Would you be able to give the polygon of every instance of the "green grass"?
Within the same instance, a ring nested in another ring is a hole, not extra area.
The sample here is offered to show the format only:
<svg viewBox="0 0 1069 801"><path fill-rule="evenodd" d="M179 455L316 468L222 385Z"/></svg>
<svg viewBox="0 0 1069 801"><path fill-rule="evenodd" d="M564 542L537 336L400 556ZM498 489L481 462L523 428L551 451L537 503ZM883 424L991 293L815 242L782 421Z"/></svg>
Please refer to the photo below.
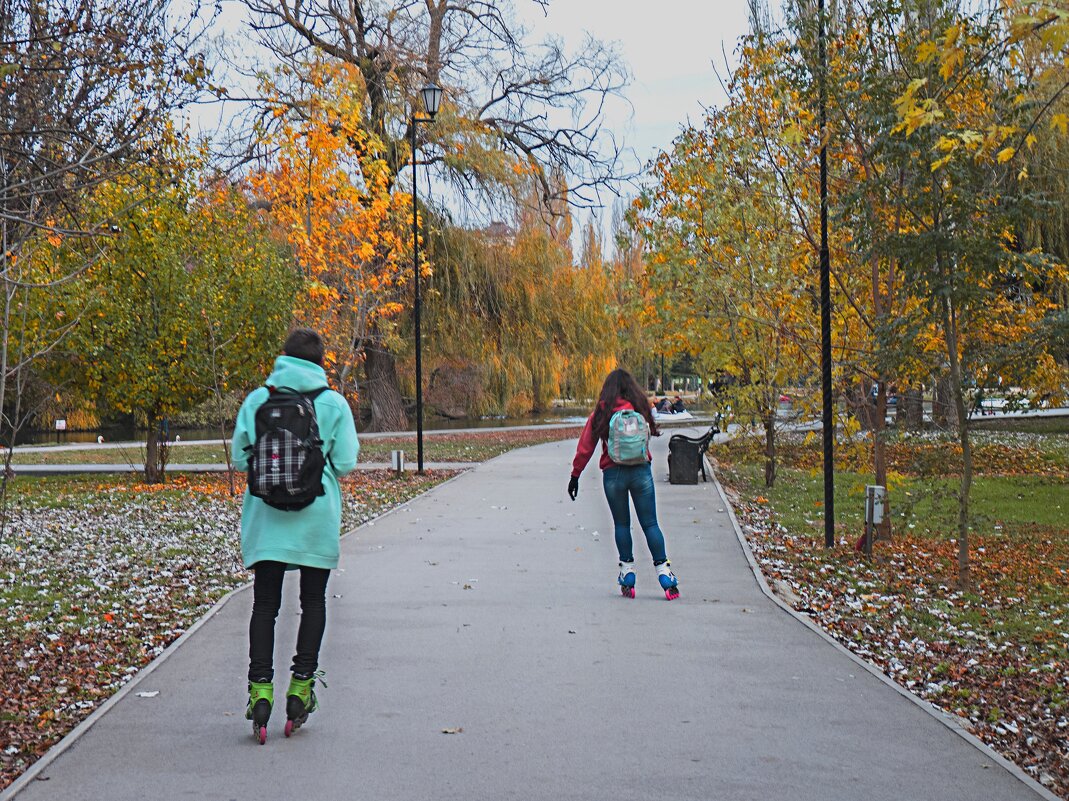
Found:
<svg viewBox="0 0 1069 801"><path fill-rule="evenodd" d="M1005 431L1044 434L1069 434L1069 415L1055 417L1035 417L1013 418L990 416L973 417L970 421L970 428L976 430Z"/></svg>
<svg viewBox="0 0 1069 801"><path fill-rule="evenodd" d="M578 429L567 427L558 429L542 429L530 431L483 431L466 434L441 434L424 437L424 461L429 462L483 462L517 447L553 441L578 435ZM16 451L12 460L16 470L19 465L129 464L137 468L144 463L144 449L139 447L98 445L86 449L46 451ZM392 450L403 450L407 462L416 462L417 444L414 435L385 438L367 438L361 441L359 459L361 463L389 464ZM169 460L170 464L226 464L222 445L185 444L179 443L170 445Z"/></svg>
<svg viewBox="0 0 1069 801"><path fill-rule="evenodd" d="M974 479L970 499L971 525L988 529L997 524L1035 525L1050 527L1065 527L1069 521L1069 482L1049 477L1015 476L979 476ZM754 492L767 498L786 528L799 532L823 530L823 475L817 472L780 467L774 487L763 488L763 465L747 462L730 467ZM958 517L958 480L954 478L910 478L896 480L888 493L894 526L910 526L934 533L953 535ZM837 523L859 530L864 525L864 487L873 480L871 474L837 471L835 477L835 514Z"/></svg>

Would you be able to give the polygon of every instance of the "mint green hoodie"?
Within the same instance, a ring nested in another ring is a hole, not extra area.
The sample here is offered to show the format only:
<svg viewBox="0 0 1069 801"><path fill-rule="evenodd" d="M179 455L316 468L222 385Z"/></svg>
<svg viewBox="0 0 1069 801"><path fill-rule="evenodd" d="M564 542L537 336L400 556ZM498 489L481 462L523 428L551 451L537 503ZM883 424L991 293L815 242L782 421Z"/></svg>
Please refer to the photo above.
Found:
<svg viewBox="0 0 1069 801"><path fill-rule="evenodd" d="M291 565L335 569L338 563L341 520L341 497L338 478L353 470L360 450L350 406L339 393L329 390L320 394L314 402L319 430L327 463L323 476L324 494L303 510L287 511L275 509L246 491L243 500L241 544L244 565L248 568L260 561L269 560ZM320 366L310 361L283 355L276 359L273 371L265 382L267 386L256 389L246 398L238 414L233 440L234 463L237 469L247 470L249 455L244 449L255 441L255 413L268 397L268 387L284 387L303 392L327 386L326 374Z"/></svg>

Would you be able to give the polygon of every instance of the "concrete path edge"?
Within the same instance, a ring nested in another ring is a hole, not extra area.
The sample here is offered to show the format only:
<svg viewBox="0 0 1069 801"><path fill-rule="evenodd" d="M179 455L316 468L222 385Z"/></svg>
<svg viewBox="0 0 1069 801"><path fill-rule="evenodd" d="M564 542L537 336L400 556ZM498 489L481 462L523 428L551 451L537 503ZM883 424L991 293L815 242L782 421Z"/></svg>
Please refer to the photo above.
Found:
<svg viewBox="0 0 1069 801"><path fill-rule="evenodd" d="M0 801L11 801L32 782L53 762L80 739L112 708L132 692L166 660L180 648L204 625L215 616L237 595L252 587L253 582L249 581L229 591L146 666L141 669L125 684L36 761L10 785L0 792ZM431 495L457 479L466 470L460 470L457 474L412 499L396 506L341 535L342 540L381 520L398 512L413 500Z"/></svg>
<svg viewBox="0 0 1069 801"><path fill-rule="evenodd" d="M710 466L708 471L723 502L741 548L760 589L775 605L837 649L866 671L894 690L901 696L920 708L985 755L1000 765L1030 789L1049 801L1062 801L1062 799L1033 778L1018 765L1000 754L962 726L956 717L946 713L893 680L878 667L856 654L828 633L808 616L794 609L772 590L755 558L728 497L714 470ZM0 795L0 801L6 800Z"/></svg>

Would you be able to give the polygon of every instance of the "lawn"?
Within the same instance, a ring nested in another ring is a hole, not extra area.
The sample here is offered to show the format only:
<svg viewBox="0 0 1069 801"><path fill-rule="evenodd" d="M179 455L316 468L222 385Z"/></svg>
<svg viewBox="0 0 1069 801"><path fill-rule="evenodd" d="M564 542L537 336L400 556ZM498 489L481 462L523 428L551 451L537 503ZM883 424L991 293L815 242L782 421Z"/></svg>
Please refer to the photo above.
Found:
<svg viewBox="0 0 1069 801"><path fill-rule="evenodd" d="M743 438L717 449L718 471L732 497L741 523L763 571L797 609L808 614L842 642L920 696L962 717L968 728L1054 791L1069 797L1069 449L1069 436L1062 433L975 432L978 471L972 494L970 545L974 583L966 592L956 588L957 445L941 437L921 436L897 438L890 443L892 540L878 542L871 560L856 552L853 546L863 530L864 486L873 480L848 457L837 467L835 501L837 546L827 551L823 546L823 494L819 440L787 439L775 487L765 489L758 443Z"/></svg>
<svg viewBox="0 0 1069 801"><path fill-rule="evenodd" d="M424 462L481 462L520 446L530 445L567 438L578 438L581 429L576 427L523 430L474 432L462 434L433 434L424 437ZM66 465L102 463L109 464L127 464L136 467L144 464L144 447L102 444L69 450L15 450L12 466L41 464ZM394 437L361 439L359 462L389 464L392 450L404 450L406 462L415 463L417 456L415 435L401 435ZM226 464L223 446L180 442L169 445L169 462L176 464Z"/></svg>
<svg viewBox="0 0 1069 801"><path fill-rule="evenodd" d="M0 702L0 789L8 785L34 761L165 648L228 591L250 580L251 574L241 566L238 541L241 496L230 497L223 476L172 476L163 487L146 487L131 477L19 477L11 483L6 522L0 537ZM352 528L402 503L452 475L446 472L399 476L384 470L359 472L343 480L344 528Z"/></svg>

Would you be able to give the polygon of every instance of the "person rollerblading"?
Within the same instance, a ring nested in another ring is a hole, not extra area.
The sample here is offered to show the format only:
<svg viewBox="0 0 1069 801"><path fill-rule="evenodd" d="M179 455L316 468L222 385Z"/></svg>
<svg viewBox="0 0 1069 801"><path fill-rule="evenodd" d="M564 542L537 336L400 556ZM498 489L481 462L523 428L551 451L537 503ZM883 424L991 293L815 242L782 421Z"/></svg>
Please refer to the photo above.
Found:
<svg viewBox="0 0 1069 801"><path fill-rule="evenodd" d="M326 627L328 579L338 564L342 505L339 478L355 468L360 447L348 400L328 387L322 338L312 329L298 328L290 332L265 384L248 395L239 410L233 437L234 465L249 473L241 512L241 548L243 565L254 572L249 638L249 702L246 713L258 742L266 743L266 729L273 701L275 625L282 602L284 578L289 570L299 573L300 620L291 670L293 678L286 695L286 737L292 734L318 706L312 688L319 673L319 654Z"/></svg>
<svg viewBox="0 0 1069 801"><path fill-rule="evenodd" d="M678 581L668 565L665 538L657 519L655 490L649 439L660 435L649 400L632 375L623 369L615 369L607 376L594 409L588 418L578 442L567 487L567 495L575 502L579 491L579 478L600 445L601 455L599 460L605 497L613 520L615 543L619 559L618 584L623 597L635 598L634 552L631 532L632 504L658 574L658 582L670 601L678 597Z"/></svg>

